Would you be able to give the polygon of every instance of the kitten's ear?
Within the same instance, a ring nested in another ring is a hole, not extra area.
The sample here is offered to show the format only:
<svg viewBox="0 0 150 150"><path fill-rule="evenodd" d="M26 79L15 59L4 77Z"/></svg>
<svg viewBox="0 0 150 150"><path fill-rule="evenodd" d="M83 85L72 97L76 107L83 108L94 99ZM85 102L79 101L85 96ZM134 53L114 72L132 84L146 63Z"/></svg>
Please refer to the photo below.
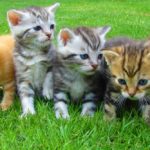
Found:
<svg viewBox="0 0 150 150"><path fill-rule="evenodd" d="M97 29L100 34L100 36L104 38L106 35L111 29L111 27L109 26L103 26L105 27L101 27Z"/></svg>
<svg viewBox="0 0 150 150"><path fill-rule="evenodd" d="M124 52L124 47L122 46L118 46L120 47L113 47L109 49L103 49L101 53L102 53L108 65L110 65L116 62L118 62L118 59L119 61Z"/></svg>
<svg viewBox="0 0 150 150"><path fill-rule="evenodd" d="M21 21L27 18L28 18L29 14L18 10L9 10L7 13L7 17L8 21L12 26L16 26L20 24Z"/></svg>
<svg viewBox="0 0 150 150"><path fill-rule="evenodd" d="M46 7L46 10L50 13L55 13L56 9L60 6L60 3L56 3L51 6L50 7Z"/></svg>
<svg viewBox="0 0 150 150"><path fill-rule="evenodd" d="M75 35L72 30L68 29L69 28L66 28L62 29L59 33L58 37L58 41L62 43L64 46L68 44L67 43L71 41L75 36Z"/></svg>
<svg viewBox="0 0 150 150"><path fill-rule="evenodd" d="M111 50L104 50L100 53L102 53L108 65L110 65L117 61L120 55L118 53Z"/></svg>

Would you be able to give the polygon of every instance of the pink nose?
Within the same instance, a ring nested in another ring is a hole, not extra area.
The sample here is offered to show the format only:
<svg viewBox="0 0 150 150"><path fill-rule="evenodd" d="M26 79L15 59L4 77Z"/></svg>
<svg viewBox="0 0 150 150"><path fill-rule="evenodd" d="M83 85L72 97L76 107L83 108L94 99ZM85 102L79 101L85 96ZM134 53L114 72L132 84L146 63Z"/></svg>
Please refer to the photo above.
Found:
<svg viewBox="0 0 150 150"><path fill-rule="evenodd" d="M96 70L98 65L97 64L93 64L91 65L94 70Z"/></svg>
<svg viewBox="0 0 150 150"><path fill-rule="evenodd" d="M129 88L128 90L128 94L132 97L135 95L136 91L136 89L134 88Z"/></svg>
<svg viewBox="0 0 150 150"><path fill-rule="evenodd" d="M46 33L46 36L50 39L51 38L51 34L50 33Z"/></svg>

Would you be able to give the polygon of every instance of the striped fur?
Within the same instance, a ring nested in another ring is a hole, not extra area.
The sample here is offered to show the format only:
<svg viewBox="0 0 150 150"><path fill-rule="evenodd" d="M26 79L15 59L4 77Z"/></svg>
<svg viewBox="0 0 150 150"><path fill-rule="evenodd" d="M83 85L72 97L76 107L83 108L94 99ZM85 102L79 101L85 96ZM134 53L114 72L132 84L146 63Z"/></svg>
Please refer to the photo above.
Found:
<svg viewBox="0 0 150 150"><path fill-rule="evenodd" d="M8 21L12 32L15 38L16 42L14 53L14 60L16 69L16 73L17 87L18 91L21 101L23 112L21 116L23 117L29 114L35 114L34 103L34 95L37 94L42 95L49 99L52 98L52 87L53 83L51 83L52 79L52 75L51 70L52 60L55 54L55 50L51 42L53 38L54 34L55 24L54 15L55 9L60 5L57 3L47 8L37 7L32 7L22 10L12 10L8 11Z"/></svg>
<svg viewBox="0 0 150 150"><path fill-rule="evenodd" d="M110 27L94 28L80 27L74 30L66 28L61 30L58 37L58 43L57 58L54 64L54 91L55 113L57 118L69 118L68 105L69 101L79 103L79 100L82 100L82 110L81 115L84 116L86 115L93 116L96 109L96 104L99 99L102 99L106 84L107 80L106 79L99 70L102 71L103 59L100 54L100 52L103 47L105 43L105 37L106 33L110 30Z"/></svg>
<svg viewBox="0 0 150 150"><path fill-rule="evenodd" d="M135 41L128 39L119 39L121 38L109 41L104 45L106 46L102 53L103 53L104 56L109 67L111 78L110 83L107 90L107 94L105 97L105 119L110 120L114 119L116 116L116 112L125 99L138 100L139 100L140 105L143 110L143 116L147 122L150 122L150 115L147 114L148 113L150 114L149 103L150 81L149 61L150 57L150 46L147 41Z"/></svg>

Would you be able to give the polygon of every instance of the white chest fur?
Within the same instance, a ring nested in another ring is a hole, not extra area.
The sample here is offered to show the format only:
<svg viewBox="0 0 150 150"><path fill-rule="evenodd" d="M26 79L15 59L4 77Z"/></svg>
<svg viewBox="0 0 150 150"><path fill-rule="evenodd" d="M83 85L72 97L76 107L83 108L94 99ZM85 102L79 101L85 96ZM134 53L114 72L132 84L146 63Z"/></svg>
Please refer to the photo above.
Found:
<svg viewBox="0 0 150 150"><path fill-rule="evenodd" d="M78 76L74 82L70 85L70 93L72 98L77 99L78 99L82 97L84 93L86 88L87 88L87 85L81 76Z"/></svg>
<svg viewBox="0 0 150 150"><path fill-rule="evenodd" d="M30 66L31 68L31 73L33 86L38 89L40 89L44 81L46 75L47 67L45 66L41 63L37 63L34 65Z"/></svg>

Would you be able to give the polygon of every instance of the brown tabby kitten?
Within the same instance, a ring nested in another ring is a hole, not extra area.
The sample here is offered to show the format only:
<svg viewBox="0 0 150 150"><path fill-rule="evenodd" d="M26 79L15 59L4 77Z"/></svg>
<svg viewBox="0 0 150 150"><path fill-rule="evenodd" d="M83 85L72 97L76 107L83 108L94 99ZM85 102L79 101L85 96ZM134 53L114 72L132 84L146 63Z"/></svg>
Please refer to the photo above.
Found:
<svg viewBox="0 0 150 150"><path fill-rule="evenodd" d="M14 40L12 36L10 35L2 35L4 36L0 36L0 85L3 86L4 95L1 103L0 106L1 109L4 110L8 109L11 104L12 104L14 96L15 90L15 84L14 71L13 56Z"/></svg>
<svg viewBox="0 0 150 150"><path fill-rule="evenodd" d="M150 123L150 99L149 95L150 89L150 68L149 70L150 64L150 45L146 42L138 42L127 39L123 38L125 39L118 39L112 40L107 43L105 47L105 50L103 50L103 54L105 58L109 68L110 72L110 82L107 88L107 93L106 91L104 110L105 108L105 114L104 118L107 120L111 120L115 118L117 114L116 115L117 110L125 99L138 100L139 100L140 107L142 111L142 115L146 122Z"/></svg>

